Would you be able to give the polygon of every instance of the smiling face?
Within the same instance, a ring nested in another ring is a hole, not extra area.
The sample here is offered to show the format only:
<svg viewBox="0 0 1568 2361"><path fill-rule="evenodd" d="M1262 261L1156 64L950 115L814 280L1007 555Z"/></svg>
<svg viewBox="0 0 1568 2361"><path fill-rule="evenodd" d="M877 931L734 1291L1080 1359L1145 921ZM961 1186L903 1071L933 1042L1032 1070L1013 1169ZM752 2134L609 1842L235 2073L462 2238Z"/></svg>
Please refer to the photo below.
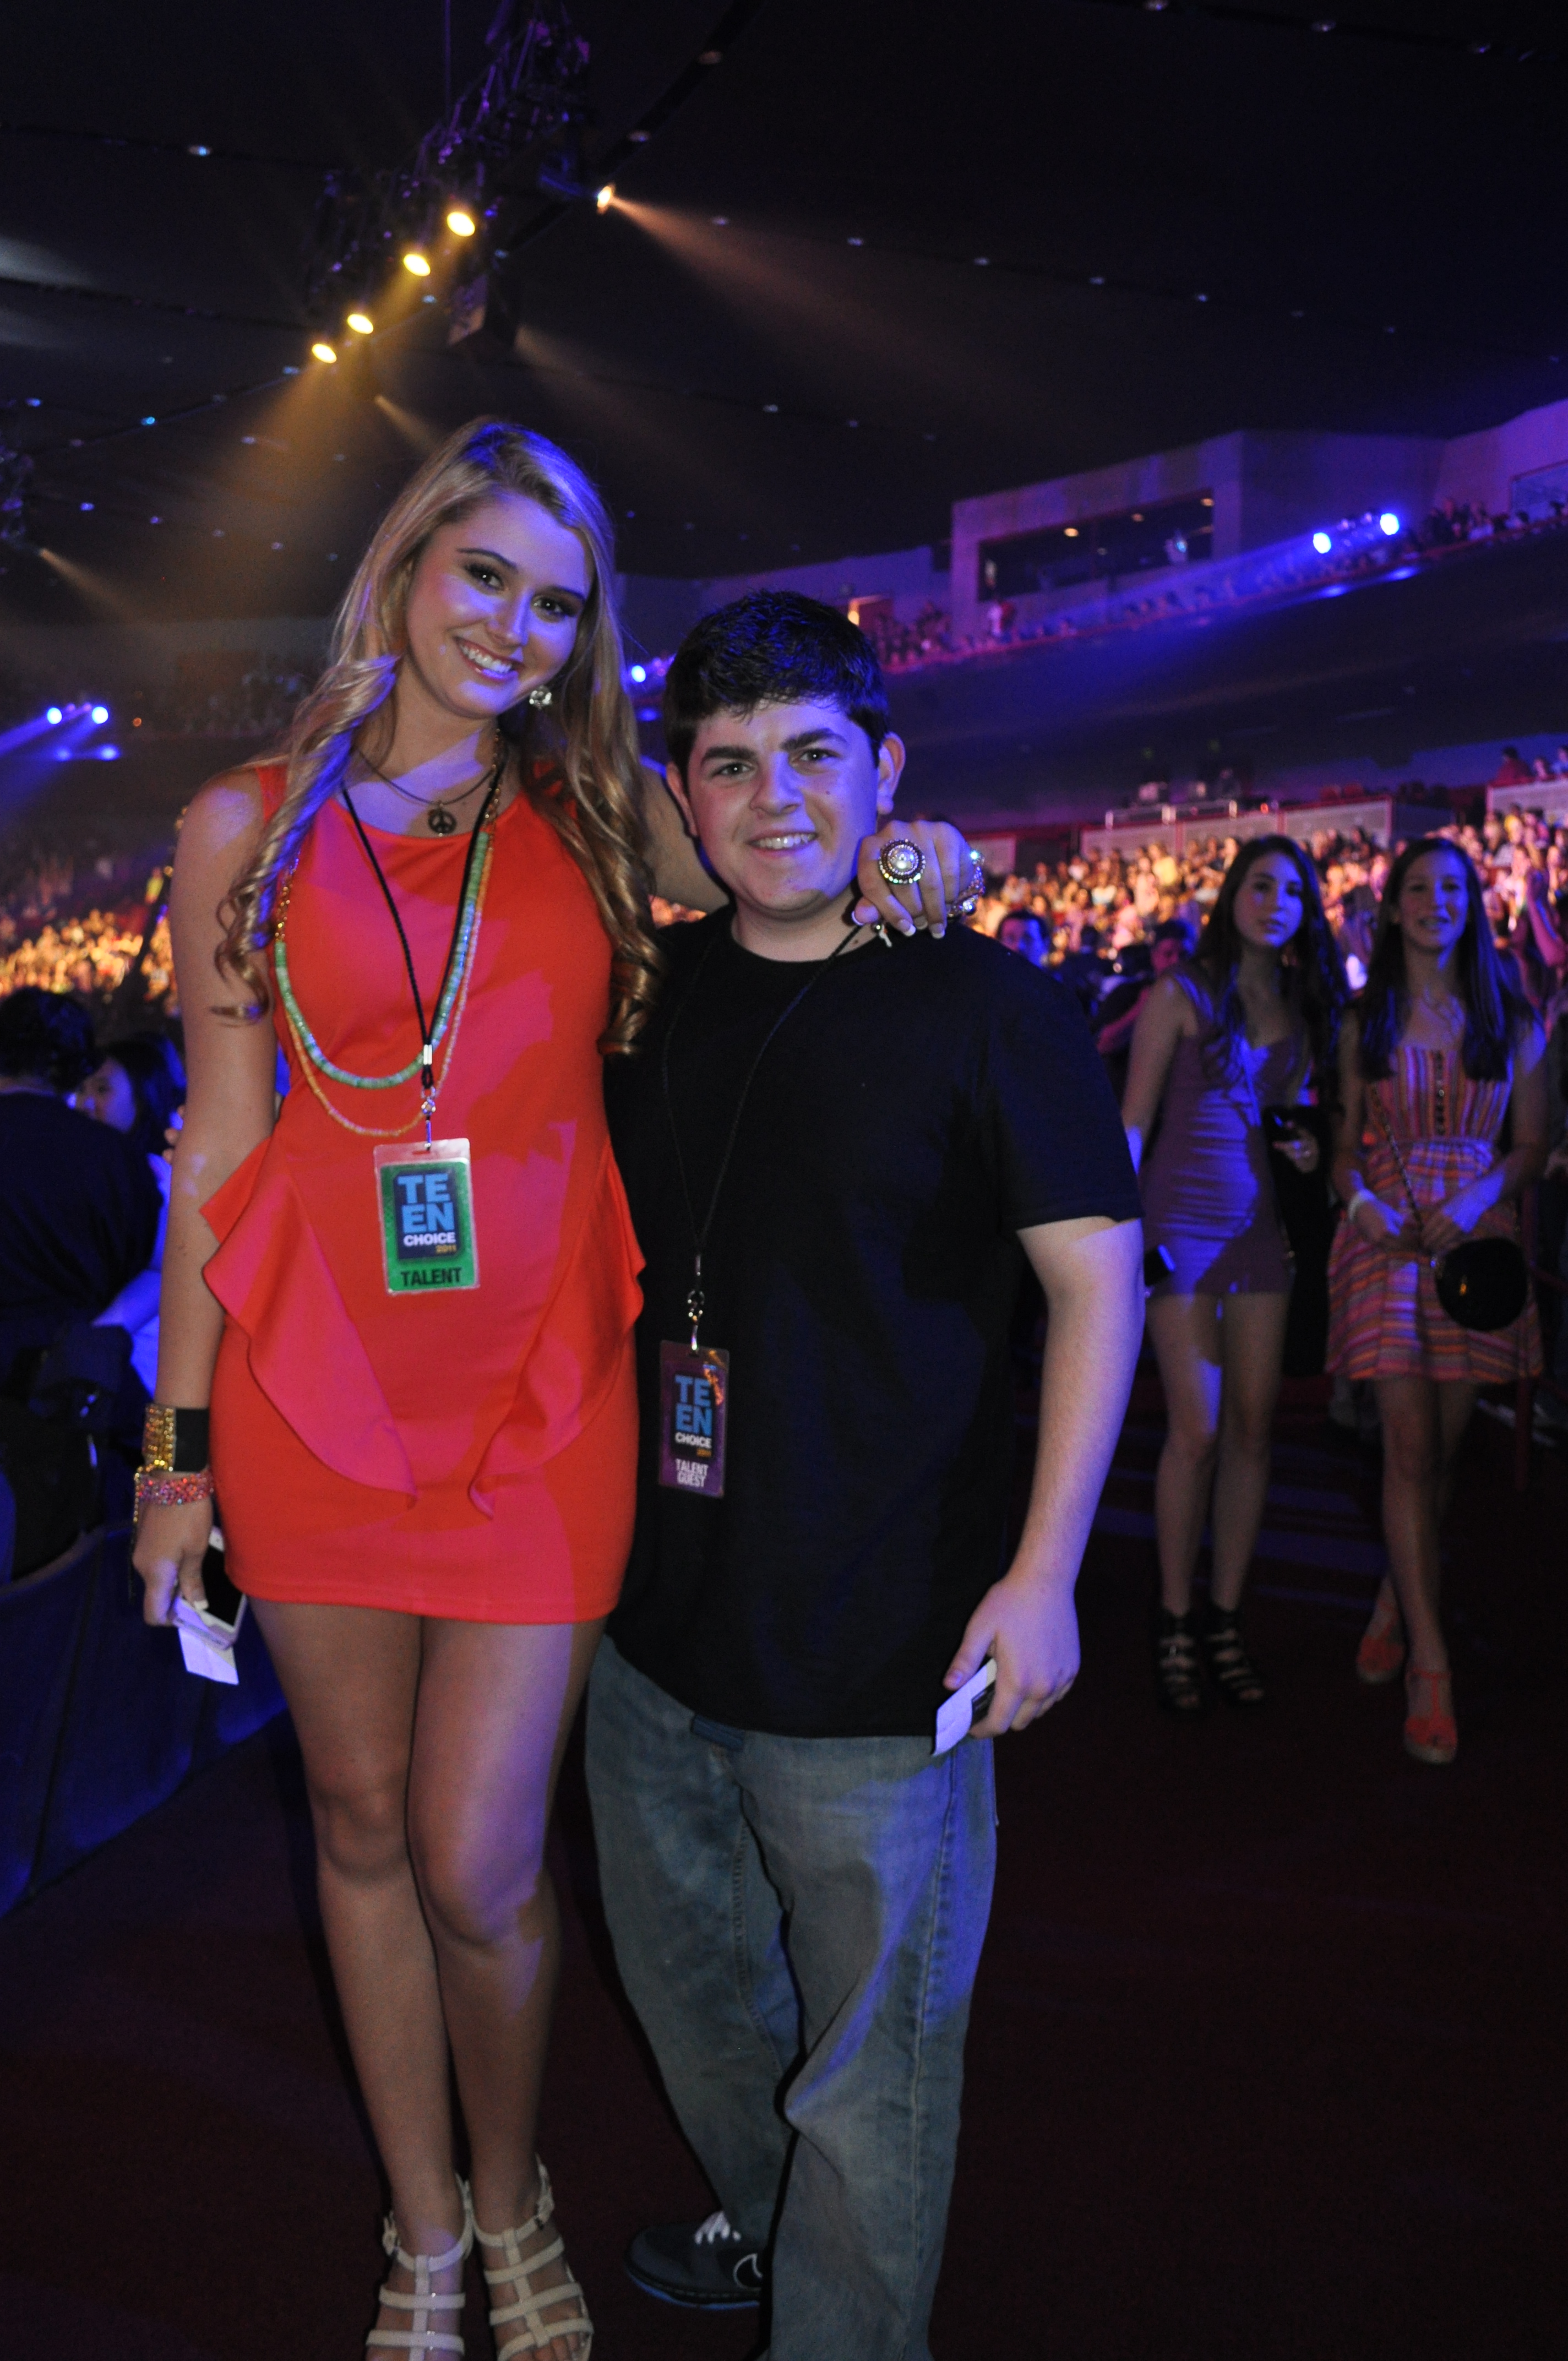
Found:
<svg viewBox="0 0 1568 2361"><path fill-rule="evenodd" d="M1285 853L1266 853L1254 862L1241 883L1233 909L1237 932L1245 942L1261 950L1278 951L1295 937L1302 923L1306 900L1301 879L1293 861Z"/></svg>
<svg viewBox="0 0 1568 2361"><path fill-rule="evenodd" d="M472 724L492 720L560 670L571 655L592 586L591 564L581 541L538 503L517 493L499 493L457 522L435 529L417 560L406 604L407 657L400 681L400 695L416 694L447 717Z"/></svg>
<svg viewBox="0 0 1568 2361"><path fill-rule="evenodd" d="M1457 945L1464 932L1469 908L1468 888L1463 855L1446 849L1420 856L1406 873L1392 917L1401 929L1407 948L1442 959Z"/></svg>
<svg viewBox="0 0 1568 2361"><path fill-rule="evenodd" d="M671 764L668 781L717 876L736 898L735 935L744 947L774 956L817 957L820 936L831 950L839 905L854 873L858 844L890 812L904 758L902 743L890 735L874 754L865 730L833 704L805 702L762 708L748 715L723 709L699 724L684 775Z"/></svg>

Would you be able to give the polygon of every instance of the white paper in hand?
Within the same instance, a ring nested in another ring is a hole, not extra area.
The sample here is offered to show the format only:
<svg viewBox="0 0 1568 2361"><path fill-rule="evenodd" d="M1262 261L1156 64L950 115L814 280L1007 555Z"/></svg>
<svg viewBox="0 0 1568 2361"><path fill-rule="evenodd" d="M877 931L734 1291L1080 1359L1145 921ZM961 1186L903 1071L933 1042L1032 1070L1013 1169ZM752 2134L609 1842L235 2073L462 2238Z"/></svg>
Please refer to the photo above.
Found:
<svg viewBox="0 0 1568 2361"><path fill-rule="evenodd" d="M956 1691L939 1707L936 1720L933 1753L935 1757L946 1752L968 1736L975 1720L983 1718L996 1677L995 1661L989 1659L980 1671Z"/></svg>
<svg viewBox="0 0 1568 2361"><path fill-rule="evenodd" d="M181 1598L175 1602L174 1618L186 1670L198 1676L229 1686L238 1686L238 1675L233 1653L236 1640L248 1602L242 1599L238 1615L232 1625L211 1614L197 1609Z"/></svg>

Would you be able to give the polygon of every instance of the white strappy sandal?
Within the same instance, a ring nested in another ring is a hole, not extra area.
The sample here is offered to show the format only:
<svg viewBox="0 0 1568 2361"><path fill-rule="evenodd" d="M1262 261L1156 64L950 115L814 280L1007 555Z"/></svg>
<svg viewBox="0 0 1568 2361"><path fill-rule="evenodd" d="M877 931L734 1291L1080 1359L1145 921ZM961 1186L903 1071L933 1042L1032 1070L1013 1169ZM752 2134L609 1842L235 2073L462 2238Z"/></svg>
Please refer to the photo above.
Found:
<svg viewBox="0 0 1568 2361"><path fill-rule="evenodd" d="M382 2244L387 2254L414 2277L413 2291L404 2292L384 2285L378 2296L381 2306L413 2315L408 2329L383 2330L373 2328L366 2339L367 2348L393 2350L414 2356L465 2353L463 2335L441 2325L442 2316L461 2315L466 2298L461 2288L451 2293L433 2292L432 2283L434 2274L465 2263L472 2250L476 2233L468 2185L460 2181L464 2209L464 2228L458 2240L444 2255L411 2255L401 2246L394 2215L386 2216Z"/></svg>
<svg viewBox="0 0 1568 2361"><path fill-rule="evenodd" d="M580 2285L563 2263L564 2275L557 2282L535 2291L531 2282L534 2273L564 2257L564 2243L559 2235L525 2257L519 2242L550 2223L555 2203L548 2173L539 2163L540 2197L532 2216L521 2225L492 2235L474 2226L480 2249L502 2251L501 2268L483 2271L488 2286L499 2290L505 2282L510 2285L512 2300L491 2308L488 2321L498 2335L497 2361L512 2361L512 2357L545 2350L555 2339L582 2340L575 2361L589 2361L594 2334ZM565 2318L546 2323L544 2310L571 2302L575 2308ZM504 2343L499 2341L502 2330L520 2321L523 2325Z"/></svg>

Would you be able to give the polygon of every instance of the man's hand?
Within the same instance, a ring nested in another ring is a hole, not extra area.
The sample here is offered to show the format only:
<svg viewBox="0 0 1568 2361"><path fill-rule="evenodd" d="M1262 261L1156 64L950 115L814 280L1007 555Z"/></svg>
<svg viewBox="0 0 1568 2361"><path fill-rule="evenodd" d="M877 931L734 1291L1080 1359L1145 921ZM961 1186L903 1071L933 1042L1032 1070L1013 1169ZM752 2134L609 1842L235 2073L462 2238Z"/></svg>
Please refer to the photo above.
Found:
<svg viewBox="0 0 1568 2361"><path fill-rule="evenodd" d="M938 938L945 933L948 911L969 896L975 881L967 838L949 823L888 819L875 835L862 839L859 847L856 879L861 899L854 906L854 916L861 925L881 921L907 935L913 935L922 922ZM907 885L890 885L876 864L884 847L898 840L915 844L926 857L921 877Z"/></svg>
<svg viewBox="0 0 1568 2361"><path fill-rule="evenodd" d="M996 1679L988 1712L969 1734L985 1739L1025 1729L1065 1696L1079 1673L1080 1658L1077 1619L1071 1593L1043 1589L1012 1573L991 1587L970 1620L960 1647L945 1676L945 1686L953 1691L978 1671L989 1656L996 1660Z"/></svg>

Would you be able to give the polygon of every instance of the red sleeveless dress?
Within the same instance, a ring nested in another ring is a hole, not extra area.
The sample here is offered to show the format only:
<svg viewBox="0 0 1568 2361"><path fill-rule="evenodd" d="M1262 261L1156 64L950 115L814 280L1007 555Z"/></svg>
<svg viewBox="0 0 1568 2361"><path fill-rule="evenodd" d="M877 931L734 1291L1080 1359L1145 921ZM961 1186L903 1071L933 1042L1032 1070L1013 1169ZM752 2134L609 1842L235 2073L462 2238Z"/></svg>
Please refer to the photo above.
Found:
<svg viewBox="0 0 1568 2361"><path fill-rule="evenodd" d="M606 1128L598 1039L608 1020L610 947L587 884L549 822L521 795L499 818L467 1005L440 1092L436 1136L469 1139L479 1285L471 1292L392 1297L384 1281L373 1150L378 1144L334 1123L305 1080L274 991L274 1018L291 1082L275 1130L203 1209L219 1244L205 1274L226 1315L212 1393L212 1462L230 1571L241 1589L262 1599L367 1606L482 1622L579 1622L608 1614L618 1594L633 1519L637 1414L632 1343L641 1260ZM287 920L288 961L297 1004L325 1056L356 1074L393 1072L417 1053L416 1023L395 928L351 822L335 800L319 813L293 877ZM427 1010L437 994L469 840L370 832L407 931ZM417 1111L418 1082L383 1092L356 1091L315 1075L331 1104L355 1123L387 1127ZM260 772L266 807L276 809L283 774Z"/></svg>

